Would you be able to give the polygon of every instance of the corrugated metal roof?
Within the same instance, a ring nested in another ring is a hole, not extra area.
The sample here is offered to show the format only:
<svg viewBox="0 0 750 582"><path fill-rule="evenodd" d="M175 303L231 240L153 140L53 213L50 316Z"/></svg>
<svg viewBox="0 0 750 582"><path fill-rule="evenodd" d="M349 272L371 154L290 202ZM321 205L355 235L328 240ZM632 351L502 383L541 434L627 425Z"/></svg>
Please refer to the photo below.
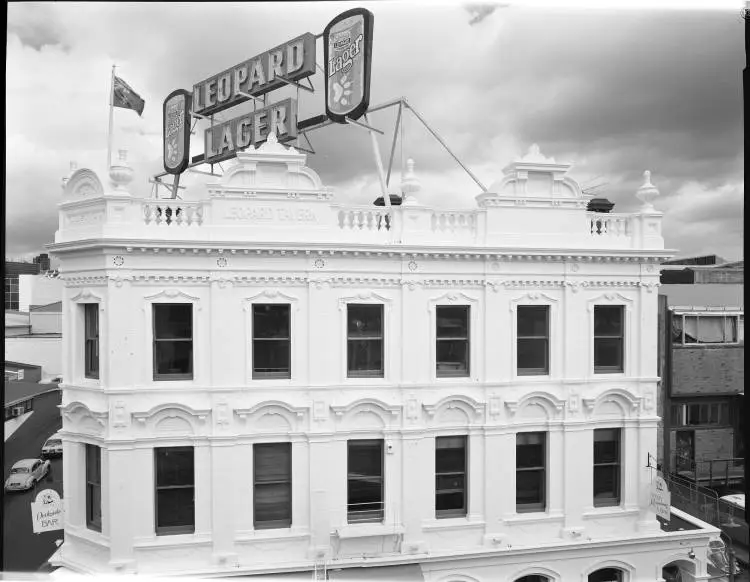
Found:
<svg viewBox="0 0 750 582"><path fill-rule="evenodd" d="M33 305L29 307L30 312L51 312L62 313L62 301L58 301L49 304L41 305Z"/></svg>
<svg viewBox="0 0 750 582"><path fill-rule="evenodd" d="M52 390L58 389L58 384L42 384L33 382L19 381L5 381L5 391L4 406L10 406L18 402L24 401L37 395Z"/></svg>
<svg viewBox="0 0 750 582"><path fill-rule="evenodd" d="M738 307L744 310L744 300L743 285L736 284L708 283L706 284L664 284L659 289L659 293L666 296L669 307L680 306L723 307Z"/></svg>

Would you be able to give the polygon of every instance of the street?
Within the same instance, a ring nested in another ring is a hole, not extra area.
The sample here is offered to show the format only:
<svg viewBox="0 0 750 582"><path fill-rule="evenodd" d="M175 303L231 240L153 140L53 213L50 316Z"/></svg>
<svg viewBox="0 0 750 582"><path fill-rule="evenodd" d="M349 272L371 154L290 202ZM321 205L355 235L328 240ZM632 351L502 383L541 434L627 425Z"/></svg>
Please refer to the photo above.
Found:
<svg viewBox="0 0 750 582"><path fill-rule="evenodd" d="M55 540L63 538L63 530L36 534L32 533L32 521L30 505L39 491L49 488L56 490L63 498L62 479L62 459L51 459L51 471L32 491L15 493L4 493L3 542L3 572L36 571L43 565L56 549ZM34 399L34 412L5 443L4 480L8 477L13 464L22 458L39 458L42 446L47 438L61 428L61 418L57 406L60 402L60 392L50 392Z"/></svg>

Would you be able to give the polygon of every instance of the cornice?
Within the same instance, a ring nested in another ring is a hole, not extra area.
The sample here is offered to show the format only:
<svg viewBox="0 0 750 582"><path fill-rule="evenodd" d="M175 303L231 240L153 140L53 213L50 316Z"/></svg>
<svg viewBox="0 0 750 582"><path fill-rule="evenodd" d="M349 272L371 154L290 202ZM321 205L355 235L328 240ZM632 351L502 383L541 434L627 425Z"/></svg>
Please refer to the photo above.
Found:
<svg viewBox="0 0 750 582"><path fill-rule="evenodd" d="M103 247L111 249L116 253L131 253L154 254L164 251L168 254L185 254L278 256L333 256L363 258L373 257L377 258L426 259L475 260L537 262L560 262L599 263L603 262L640 263L659 263L673 257L675 252L669 249L609 249L595 248L587 249L494 247L476 246L469 247L423 246L398 245L398 247L321 241L299 244L266 242L210 241L189 243L173 241L150 241L134 240L130 241L98 239L83 239L71 242L47 244L46 248L57 254Z"/></svg>

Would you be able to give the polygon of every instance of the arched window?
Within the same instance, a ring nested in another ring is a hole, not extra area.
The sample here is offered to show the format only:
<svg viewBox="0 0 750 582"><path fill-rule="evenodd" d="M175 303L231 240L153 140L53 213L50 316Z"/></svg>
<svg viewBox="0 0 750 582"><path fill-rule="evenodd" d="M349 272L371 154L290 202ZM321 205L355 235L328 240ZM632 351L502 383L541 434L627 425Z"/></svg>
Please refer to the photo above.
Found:
<svg viewBox="0 0 750 582"><path fill-rule="evenodd" d="M515 582L550 582L550 579L547 577L542 575L538 575L527 575L517 579Z"/></svg>
<svg viewBox="0 0 750 582"><path fill-rule="evenodd" d="M588 582L623 582L624 578L622 570L615 568L603 568L589 574L588 578Z"/></svg>

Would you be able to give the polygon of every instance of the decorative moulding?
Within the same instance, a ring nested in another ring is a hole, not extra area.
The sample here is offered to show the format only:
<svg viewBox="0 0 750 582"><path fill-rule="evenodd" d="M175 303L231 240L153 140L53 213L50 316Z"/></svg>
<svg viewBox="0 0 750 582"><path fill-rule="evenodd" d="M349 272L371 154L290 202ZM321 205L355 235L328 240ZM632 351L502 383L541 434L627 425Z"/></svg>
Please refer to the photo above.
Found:
<svg viewBox="0 0 750 582"><path fill-rule="evenodd" d="M264 300L275 302L284 303L288 302L293 303L298 301L298 297L290 295L278 290L265 290L261 292L243 299L243 310L248 311L251 307L252 304Z"/></svg>
<svg viewBox="0 0 750 582"><path fill-rule="evenodd" d="M74 172L67 181L64 190L64 194L65 198L93 198L102 196L104 192L103 186L96 173L90 169L82 168Z"/></svg>
<svg viewBox="0 0 750 582"><path fill-rule="evenodd" d="M185 415L204 423L210 413L210 409L194 409L186 405L177 403L168 403L156 406L145 412L133 412L131 416L141 424L145 424L148 420L152 419L158 415L163 415L167 417L175 417Z"/></svg>
<svg viewBox="0 0 750 582"><path fill-rule="evenodd" d="M590 396L582 398L584 405L590 414L600 405L606 402L613 402L619 405L625 411L635 412L639 408L642 398L623 388L611 388L595 396Z"/></svg>
<svg viewBox="0 0 750 582"><path fill-rule="evenodd" d="M627 297L617 292L612 292L608 293L605 293L596 297L592 298L588 300L588 311L593 312L595 305L605 303L619 303L623 302L629 305L632 305L633 299Z"/></svg>
<svg viewBox="0 0 750 582"><path fill-rule="evenodd" d="M93 411L84 403L77 401L73 401L64 406L60 406L61 414L69 421L74 421L80 424L82 420L88 417L94 421L102 428L105 426L108 418L108 412L99 412Z"/></svg>
<svg viewBox="0 0 750 582"><path fill-rule="evenodd" d="M438 304L458 304L467 302L472 303L478 303L478 298L472 297L459 291L450 291L448 292L434 297L429 300L428 310L433 311Z"/></svg>
<svg viewBox="0 0 750 582"><path fill-rule="evenodd" d="M343 297L339 299L339 309L344 310L348 303L362 302L373 303L381 303L389 305L392 301L392 299L378 294L374 292L370 291L361 293L351 296Z"/></svg>
<svg viewBox="0 0 750 582"><path fill-rule="evenodd" d="M401 413L402 405L389 405L380 400L373 398L364 398L355 401L347 405L331 405L330 407L336 416L340 418L356 410L358 412L364 411L369 412L373 412L381 416L385 421L385 416L389 415L395 418Z"/></svg>
<svg viewBox="0 0 750 582"><path fill-rule="evenodd" d="M245 420L249 417L258 414L273 413L275 409L281 409L290 415L294 416L301 421L309 410L309 407L295 407L281 401L272 400L262 402L249 408L235 409L235 413L240 419Z"/></svg>
<svg viewBox="0 0 750 582"><path fill-rule="evenodd" d="M196 303L196 308L200 310L200 298L189 294L179 289L167 289L153 295L144 296L144 300L147 302L158 302L164 300L172 300L179 299L191 301Z"/></svg>
<svg viewBox="0 0 750 582"><path fill-rule="evenodd" d="M509 308L511 312L515 312L519 304L525 304L529 303L534 304L549 304L553 305L558 303L558 299L552 297L544 293L532 291L513 298L509 302Z"/></svg>
<svg viewBox="0 0 750 582"><path fill-rule="evenodd" d="M519 410L528 405L537 404L543 407L546 411L549 418L553 418L559 414L563 409L565 405L565 401L558 398L554 395L546 392L536 391L527 394L515 400L506 400L505 405L511 415L515 415Z"/></svg>
<svg viewBox="0 0 750 582"><path fill-rule="evenodd" d="M72 296L71 301L79 303L103 303L103 298L100 296L95 294L89 289L83 289L73 297ZM99 309L103 309L101 305Z"/></svg>
<svg viewBox="0 0 750 582"><path fill-rule="evenodd" d="M477 420L480 420L481 416L485 409L486 404L477 401L467 396L455 395L446 397L434 404L423 404L423 408L430 418L434 418L437 413L444 409L458 408L466 412L469 418L473 417Z"/></svg>

